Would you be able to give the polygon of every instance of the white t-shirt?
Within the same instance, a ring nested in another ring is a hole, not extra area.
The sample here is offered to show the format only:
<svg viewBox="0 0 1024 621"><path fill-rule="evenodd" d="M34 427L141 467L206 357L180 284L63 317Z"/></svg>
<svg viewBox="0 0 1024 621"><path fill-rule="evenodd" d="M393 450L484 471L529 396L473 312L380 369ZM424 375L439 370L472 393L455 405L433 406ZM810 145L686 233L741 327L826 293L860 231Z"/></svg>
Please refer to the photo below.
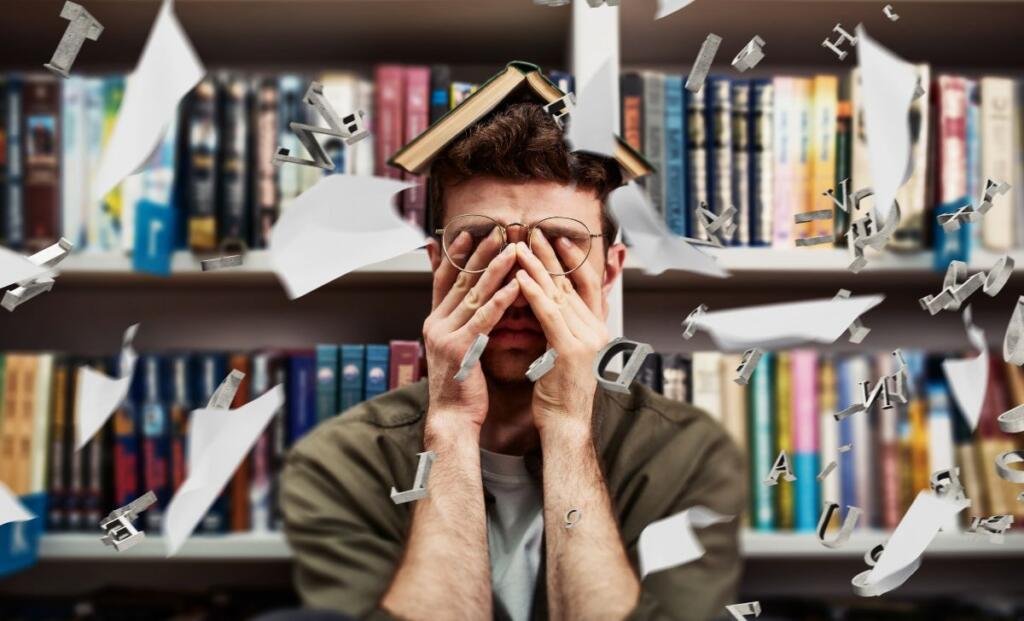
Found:
<svg viewBox="0 0 1024 621"><path fill-rule="evenodd" d="M530 616L537 576L541 559L541 545L544 533L541 485L528 473L523 457L494 453L481 449L482 480L486 491L494 497L494 502L487 505L487 529L495 612L500 619L499 608L503 610L512 621L527 621Z"/></svg>

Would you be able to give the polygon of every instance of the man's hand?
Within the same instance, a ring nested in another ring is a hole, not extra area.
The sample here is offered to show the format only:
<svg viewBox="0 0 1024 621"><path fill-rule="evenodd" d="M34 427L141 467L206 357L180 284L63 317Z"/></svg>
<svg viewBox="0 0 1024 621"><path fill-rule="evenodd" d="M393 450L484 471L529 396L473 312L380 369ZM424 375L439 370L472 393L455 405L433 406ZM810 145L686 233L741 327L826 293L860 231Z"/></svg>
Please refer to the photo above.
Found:
<svg viewBox="0 0 1024 621"><path fill-rule="evenodd" d="M533 412L535 424L541 434L553 426L575 430L589 438L593 401L597 383L592 372L593 359L608 340L607 330L601 315L601 279L592 266L584 263L568 276L552 276L547 270L558 271L561 264L572 265L583 261L580 249L561 237L556 242L557 250L541 235L536 235L533 240L534 253L523 242L517 243L517 254L523 269L516 274L521 290L539 321L549 343L558 353L554 368L535 383L533 395ZM560 264L556 251L562 259Z"/></svg>
<svg viewBox="0 0 1024 621"><path fill-rule="evenodd" d="M494 257L481 275L460 272L447 260L442 261L434 276L432 311L422 326L428 366L429 395L428 424L433 425L464 427L471 424L478 431L484 420L488 407L487 385L482 371L477 365L463 382L453 380L459 369L463 357L478 335L490 332L519 294L519 284L514 279L502 288L502 282L515 263L514 247L510 246L495 257L498 241L496 236L488 236L476 249L467 265L467 269L479 269L485 257ZM452 243L449 252L465 252L470 244L469 234L464 233Z"/></svg>

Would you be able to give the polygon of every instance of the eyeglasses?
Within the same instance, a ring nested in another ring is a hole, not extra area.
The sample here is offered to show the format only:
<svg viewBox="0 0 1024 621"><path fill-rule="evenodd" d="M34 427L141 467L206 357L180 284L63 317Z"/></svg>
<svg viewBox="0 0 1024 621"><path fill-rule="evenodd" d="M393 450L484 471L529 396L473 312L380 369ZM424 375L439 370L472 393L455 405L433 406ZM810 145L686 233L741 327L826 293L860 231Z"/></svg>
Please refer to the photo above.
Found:
<svg viewBox="0 0 1024 621"><path fill-rule="evenodd" d="M476 274L484 271L488 264L509 244L509 231L514 227L527 229L525 239L531 251L543 261L552 275L566 275L578 269L586 260L591 250L593 238L602 237L601 233L593 234L585 223L573 218L558 216L545 218L531 225L520 223L501 224L492 218L483 215L468 214L454 217L444 228L435 230L435 234L440 235L445 256L450 263L460 271ZM569 242L567 247L561 240Z"/></svg>

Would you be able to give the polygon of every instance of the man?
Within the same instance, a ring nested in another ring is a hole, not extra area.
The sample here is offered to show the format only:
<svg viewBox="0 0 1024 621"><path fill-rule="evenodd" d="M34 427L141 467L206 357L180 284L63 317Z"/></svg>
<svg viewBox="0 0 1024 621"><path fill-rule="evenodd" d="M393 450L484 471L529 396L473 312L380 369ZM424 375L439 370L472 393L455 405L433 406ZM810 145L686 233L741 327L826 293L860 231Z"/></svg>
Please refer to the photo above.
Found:
<svg viewBox="0 0 1024 621"><path fill-rule="evenodd" d="M745 468L738 450L709 415L634 384L628 396L600 390L591 370L596 353L607 344L607 294L622 271L626 253L603 203L622 178L615 161L568 152L559 126L537 103L521 102L502 106L463 133L431 165L432 209L441 233L427 247L434 275L432 310L422 325L429 379L375 398L320 426L292 449L283 477L282 500L287 536L296 556L296 583L306 605L373 619L706 619L720 614L733 598L740 571L737 531L745 500ZM644 526L699 504L737 519L697 531L707 553L698 561L637 578L637 540ZM409 489L422 451L435 452L426 499L395 506L388 491ZM479 333L490 337L487 349L464 381L454 381L463 357ZM524 373L550 347L558 352L554 367L533 384Z"/></svg>

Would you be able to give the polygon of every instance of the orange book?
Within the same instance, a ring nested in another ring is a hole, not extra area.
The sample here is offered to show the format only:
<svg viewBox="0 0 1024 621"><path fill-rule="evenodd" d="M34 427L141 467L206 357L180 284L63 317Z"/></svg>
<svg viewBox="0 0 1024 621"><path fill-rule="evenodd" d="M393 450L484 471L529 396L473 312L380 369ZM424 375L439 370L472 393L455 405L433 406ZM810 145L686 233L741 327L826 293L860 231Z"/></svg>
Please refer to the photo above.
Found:
<svg viewBox="0 0 1024 621"><path fill-rule="evenodd" d="M230 531L235 532L246 532L250 530L250 459L243 459L232 478L229 495L230 511ZM229 368L243 372L245 376L240 383L230 408L236 409L244 405L249 401L250 393L250 370L249 357L245 354L235 354L230 357Z"/></svg>
<svg viewBox="0 0 1024 621"><path fill-rule="evenodd" d="M24 356L17 354L8 354L5 361L4 384L5 388L3 397L2 410L0 414L0 480L14 491L15 457L15 431L17 427L18 407L20 403L21 376Z"/></svg>
<svg viewBox="0 0 1024 621"><path fill-rule="evenodd" d="M810 129L810 147L809 151L810 179L808 187L809 194L806 206L807 211L833 209L833 201L822 193L835 186L836 164L836 142L838 107L838 77L831 75L817 75L813 78ZM822 220L814 220L804 226L811 229L808 236L834 235L834 220L830 218ZM831 248L832 244L823 244L812 247L821 248Z"/></svg>

